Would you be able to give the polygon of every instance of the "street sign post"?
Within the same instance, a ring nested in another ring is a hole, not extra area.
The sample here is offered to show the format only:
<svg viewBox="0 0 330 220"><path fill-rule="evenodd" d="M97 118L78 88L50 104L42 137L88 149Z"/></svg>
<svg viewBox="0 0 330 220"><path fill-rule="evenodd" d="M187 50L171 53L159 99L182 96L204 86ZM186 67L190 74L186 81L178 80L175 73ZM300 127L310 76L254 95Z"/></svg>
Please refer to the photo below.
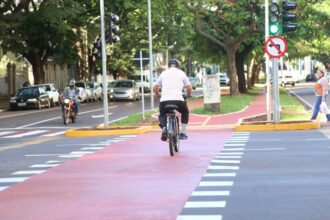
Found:
<svg viewBox="0 0 330 220"><path fill-rule="evenodd" d="M273 36L266 40L264 47L265 52L267 53L270 58L272 58L272 70L273 98L273 116L274 122L275 124L279 124L280 120L280 104L279 95L278 74L278 58L280 58L284 56L287 50L287 43L285 39L283 37L279 36Z"/></svg>
<svg viewBox="0 0 330 220"><path fill-rule="evenodd" d="M285 54L287 50L287 43L285 39L283 37L279 36L275 36L271 37L267 40L266 41L264 47L265 52L269 55L270 58L279 58L285 55Z"/></svg>

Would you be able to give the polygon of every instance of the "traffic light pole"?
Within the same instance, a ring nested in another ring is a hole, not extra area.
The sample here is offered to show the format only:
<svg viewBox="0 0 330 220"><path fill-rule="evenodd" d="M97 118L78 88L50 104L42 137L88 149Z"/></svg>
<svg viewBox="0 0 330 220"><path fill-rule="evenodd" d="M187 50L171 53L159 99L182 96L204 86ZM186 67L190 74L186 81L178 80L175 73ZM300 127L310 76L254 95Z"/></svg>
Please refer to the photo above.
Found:
<svg viewBox="0 0 330 220"><path fill-rule="evenodd" d="M266 69L266 103L267 117L267 121L270 121L271 119L271 113L270 104L271 96L270 92L271 88L270 81L269 62L269 58L268 55L265 55ZM265 41L267 41L269 37L269 0L265 0Z"/></svg>
<svg viewBox="0 0 330 220"><path fill-rule="evenodd" d="M105 39L105 35L104 12L104 0L100 0L100 10L101 30L101 34L102 54L102 74L103 94L103 98L104 118L104 128L106 128L109 126L108 113L108 106L107 83L108 85L107 80L106 59L106 51L105 44L106 46Z"/></svg>
<svg viewBox="0 0 330 220"><path fill-rule="evenodd" d="M151 0L148 0L148 24L149 42L149 56L150 74L150 88L151 110L155 109L154 108L154 103L153 86L153 61L152 44L152 37L151 20Z"/></svg>
<svg viewBox="0 0 330 220"><path fill-rule="evenodd" d="M274 120L274 124L279 124L280 120L280 104L279 93L278 70L278 60L277 58L273 58L272 61L272 76L273 82L273 112L274 110L273 116Z"/></svg>

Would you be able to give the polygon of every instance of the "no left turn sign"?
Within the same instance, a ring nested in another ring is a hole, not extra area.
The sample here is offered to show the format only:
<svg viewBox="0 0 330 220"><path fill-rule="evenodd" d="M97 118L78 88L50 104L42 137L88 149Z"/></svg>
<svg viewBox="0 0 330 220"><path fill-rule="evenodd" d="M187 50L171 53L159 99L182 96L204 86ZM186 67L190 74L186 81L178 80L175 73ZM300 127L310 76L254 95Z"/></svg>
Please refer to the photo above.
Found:
<svg viewBox="0 0 330 220"><path fill-rule="evenodd" d="M270 58L278 58L283 57L287 50L287 43L285 39L283 37L279 36L271 36L265 43L264 48L265 52L269 55Z"/></svg>

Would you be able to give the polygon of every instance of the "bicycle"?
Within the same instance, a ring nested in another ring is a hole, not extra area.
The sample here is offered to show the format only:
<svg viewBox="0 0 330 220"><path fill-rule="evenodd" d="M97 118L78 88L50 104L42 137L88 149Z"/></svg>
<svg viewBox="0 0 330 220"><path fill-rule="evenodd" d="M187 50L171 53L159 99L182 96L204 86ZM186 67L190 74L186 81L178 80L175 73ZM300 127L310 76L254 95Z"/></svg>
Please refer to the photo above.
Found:
<svg viewBox="0 0 330 220"><path fill-rule="evenodd" d="M165 108L168 113L166 114L167 120L167 138L169 145L170 156L174 156L174 152L179 152L180 142L179 136L180 132L179 125L179 120L176 114L177 111L179 107L177 105L169 104L165 106Z"/></svg>

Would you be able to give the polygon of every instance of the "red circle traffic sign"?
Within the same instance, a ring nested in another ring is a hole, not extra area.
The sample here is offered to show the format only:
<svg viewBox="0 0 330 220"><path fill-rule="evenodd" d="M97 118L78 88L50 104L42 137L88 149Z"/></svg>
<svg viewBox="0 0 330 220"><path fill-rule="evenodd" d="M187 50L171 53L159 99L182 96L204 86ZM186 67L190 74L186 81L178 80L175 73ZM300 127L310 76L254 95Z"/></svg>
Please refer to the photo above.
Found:
<svg viewBox="0 0 330 220"><path fill-rule="evenodd" d="M271 36L265 43L264 48L265 52L269 55L270 58L279 58L285 55L285 54L287 50L287 43L285 39L283 37L279 36Z"/></svg>

